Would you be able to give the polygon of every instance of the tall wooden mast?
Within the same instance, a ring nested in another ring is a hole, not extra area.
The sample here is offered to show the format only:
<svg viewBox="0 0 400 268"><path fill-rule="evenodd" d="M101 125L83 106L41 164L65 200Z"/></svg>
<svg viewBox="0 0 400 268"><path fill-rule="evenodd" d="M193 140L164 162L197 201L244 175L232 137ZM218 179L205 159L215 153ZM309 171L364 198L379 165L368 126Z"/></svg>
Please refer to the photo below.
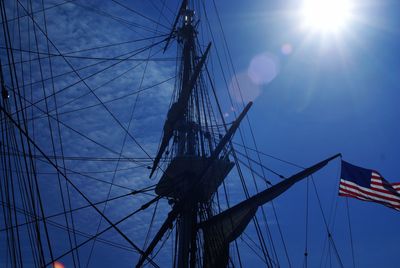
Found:
<svg viewBox="0 0 400 268"><path fill-rule="evenodd" d="M222 143L217 141L224 136L216 136L212 132L211 123L216 124L215 118L211 118L211 113L204 112L205 106L210 102L204 100L208 94L201 82L201 74L212 43L210 43L200 57L197 52L200 48L196 46L197 34L194 19L195 12L189 8L188 1L184 0L174 24L170 36L167 40L166 49L172 38L176 39L181 48L181 62L179 76L179 86L168 113L164 124L162 140L151 171L150 176L156 171L163 155L168 155L169 161L166 168L162 169L162 175L156 188L156 194L171 200L174 206L168 218L146 250L137 266L142 265L145 259L152 251L163 235L175 220L177 221L178 234L177 267L195 267L199 258L195 253L198 252L197 245L198 222L202 204L209 203L213 195L234 165L229 159L229 154L225 149L229 139L237 128L238 124L232 129L228 139L221 139ZM248 111L249 106L242 116Z"/></svg>
<svg viewBox="0 0 400 268"><path fill-rule="evenodd" d="M196 245L195 240L196 233L194 232L197 222L197 203L193 200L191 200L185 204L178 220L178 237L179 241L178 246L178 267L181 268L188 267L189 261L189 255L191 252L191 263L195 264L195 249ZM196 32L193 27L192 23L194 12L186 6L184 10L181 10L181 16L183 16L183 24L178 33L178 38L183 44L183 50L182 57L183 61L182 66L183 68L182 73L181 94L186 88L190 87L190 78L192 74L192 60L195 55L194 46L194 40ZM182 119L181 125L177 131L178 145L176 157L197 156L196 151L196 124L192 123L190 119L191 112L190 110L190 106L188 105ZM184 189L185 192L190 189ZM194 239L194 243L190 242Z"/></svg>
<svg viewBox="0 0 400 268"><path fill-rule="evenodd" d="M255 214L258 207L278 196L291 187L295 183L320 169L337 156L331 157L248 199L227 210L216 215L212 208L212 200L219 187L234 166L229 158L233 149L230 142L241 122L251 107L252 103L248 103L230 127L225 126L226 134L214 133L209 124L218 122L212 117L212 113L205 112L205 105L209 105L209 99L205 102L200 96L207 96L206 88L201 81L201 72L206 61L211 45L210 43L200 57L195 51L200 49L196 46L197 34L194 19L194 11L189 9L188 0L183 0L179 13L175 20L171 33L166 42L165 50L174 37L181 46L181 63L179 77L179 86L169 110L164 124L162 140L153 164L150 176L159 168L159 164L163 155L167 156L167 163L160 169L162 174L155 191L158 196L169 199L173 205L172 209L151 242L141 255L136 267L141 267L167 231L177 222L177 251L176 264L177 268L196 267L227 267L229 259L229 244L241 234ZM202 248L197 248L197 242L199 238L203 241ZM201 228L202 238L198 233Z"/></svg>

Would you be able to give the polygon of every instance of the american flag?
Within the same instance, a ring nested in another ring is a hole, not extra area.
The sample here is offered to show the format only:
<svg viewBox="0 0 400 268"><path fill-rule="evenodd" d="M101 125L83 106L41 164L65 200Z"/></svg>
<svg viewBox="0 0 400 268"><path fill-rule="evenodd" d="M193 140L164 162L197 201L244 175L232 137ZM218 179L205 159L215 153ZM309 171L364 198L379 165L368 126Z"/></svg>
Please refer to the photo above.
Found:
<svg viewBox="0 0 400 268"><path fill-rule="evenodd" d="M353 197L362 200L376 202L397 210L400 211L400 183L390 183L387 181L376 171L355 166L342 160L341 176L339 188L339 195L342 196Z"/></svg>

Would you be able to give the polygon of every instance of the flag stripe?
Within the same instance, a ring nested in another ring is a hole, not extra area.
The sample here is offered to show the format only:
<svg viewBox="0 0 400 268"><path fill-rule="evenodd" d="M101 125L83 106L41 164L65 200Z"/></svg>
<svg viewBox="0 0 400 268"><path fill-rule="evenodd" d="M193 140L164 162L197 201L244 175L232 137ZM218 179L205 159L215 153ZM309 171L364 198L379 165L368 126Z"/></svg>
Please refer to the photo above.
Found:
<svg viewBox="0 0 400 268"><path fill-rule="evenodd" d="M372 171L372 177L383 177L377 172L376 172Z"/></svg>
<svg viewBox="0 0 400 268"><path fill-rule="evenodd" d="M391 204L393 203L385 200L384 200L371 196L369 196L365 194L360 194L350 189L340 189L340 192L351 195L360 199L362 199L366 201L370 201L377 202L393 207L400 209L400 204Z"/></svg>
<svg viewBox="0 0 400 268"><path fill-rule="evenodd" d="M340 189L344 190L352 193L357 195L361 195L363 197L371 199L376 200L387 202L393 205L398 206L400 207L400 199L398 198L393 198L393 196L390 196L385 194L377 193L372 190L357 186L349 184L346 182L342 182L341 180Z"/></svg>
<svg viewBox="0 0 400 268"><path fill-rule="evenodd" d="M342 184L346 184L353 187L356 187L357 189L361 189L368 192L374 193L383 197L386 197L393 198L400 201L400 197L389 191L383 188L366 188L358 185L353 182L344 180L342 178L341 183Z"/></svg>
<svg viewBox="0 0 400 268"><path fill-rule="evenodd" d="M393 204L393 202L387 201L386 200L364 194L357 193L355 190L355 192L349 188L350 189L340 189L340 193L343 193L351 195L354 197L356 197L365 201L379 202L379 203L383 204L396 208L400 209L400 204Z"/></svg>
<svg viewBox="0 0 400 268"><path fill-rule="evenodd" d="M383 185L384 184L377 182L371 182L371 187L381 186L384 190ZM395 189L397 192L400 191L400 185L396 186L397 185L392 185L393 189Z"/></svg>
<svg viewBox="0 0 400 268"><path fill-rule="evenodd" d="M377 184L383 185L382 181L382 177L372 176L371 183L372 185L372 182L379 183ZM389 185L396 189L396 188L400 188L400 182L398 183L392 183L390 184L389 182Z"/></svg>
<svg viewBox="0 0 400 268"><path fill-rule="evenodd" d="M391 205L386 203L387 202L382 202L375 200L373 200L365 198L340 190L339 193L340 196L349 197L355 198L364 201L370 201L381 204L396 210L399 211L400 211L400 208L397 208Z"/></svg>
<svg viewBox="0 0 400 268"><path fill-rule="evenodd" d="M394 195L385 193L379 192L375 190L362 187L355 184L354 183L342 180L341 179L340 187L349 188L360 191L361 192L364 194L370 195L373 196L380 198L386 199L390 201L396 202L400 202L400 198Z"/></svg>
<svg viewBox="0 0 400 268"><path fill-rule="evenodd" d="M345 196L352 197L365 201L370 201L370 199L365 198L352 194L340 189L339 193L341 196Z"/></svg>
<svg viewBox="0 0 400 268"><path fill-rule="evenodd" d="M386 193L391 195L396 196L400 198L400 196L396 194L398 192L396 191L390 191L386 189L386 188L381 185L379 185L371 183L371 189L375 191L380 191L378 192Z"/></svg>

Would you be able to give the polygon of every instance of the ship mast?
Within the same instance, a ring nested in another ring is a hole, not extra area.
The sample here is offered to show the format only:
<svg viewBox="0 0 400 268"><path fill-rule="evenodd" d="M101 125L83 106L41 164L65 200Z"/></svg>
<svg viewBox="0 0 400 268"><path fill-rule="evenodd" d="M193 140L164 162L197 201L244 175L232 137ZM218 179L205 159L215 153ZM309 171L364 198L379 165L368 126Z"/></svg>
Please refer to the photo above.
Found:
<svg viewBox="0 0 400 268"><path fill-rule="evenodd" d="M178 220L178 235L179 239L178 250L178 268L188 267L190 253L191 265L193 267L195 263L196 243L196 232L194 232L197 221L197 205L195 201L186 203ZM189 86L190 78L192 74L192 56L195 56L194 45L194 39L196 32L194 29L192 24L194 12L187 7L183 10L181 10L181 16L183 16L183 24L178 33L178 38L183 44L183 57L182 83L181 92ZM196 136L195 124L191 124L190 117L190 110L187 108L185 112L181 128L179 128L177 132L178 144L177 156L180 157L195 155L196 153L195 134Z"/></svg>
<svg viewBox="0 0 400 268"><path fill-rule="evenodd" d="M211 46L211 42L201 56L197 56L196 49L201 50L196 45L196 24L194 20L194 11L189 9L188 0L183 0L179 13L175 20L172 30L166 41L165 50L173 38L177 40L182 49L178 88L168 112L164 125L161 143L151 169L150 178L158 168L162 174L154 192L160 197L168 199L173 206L166 219L148 246L141 254L137 267L141 267L167 231L177 222L177 237L176 264L177 268L196 267L227 267L229 259L229 244L241 234L255 214L258 207L278 196L298 181L317 171L337 156L327 159L256 195L219 214L215 215L212 209L212 200L219 187L235 165L230 159L231 152L233 148L230 141L252 105L252 102L248 103L238 117L234 120L229 128L225 126L226 131L225 135L213 133L210 123L218 123L211 113L207 113L204 105L209 105L209 99L205 102L203 98L209 98L204 85L201 82L201 73ZM160 169L159 164L163 156L167 164ZM202 248L197 248L198 239L202 239L203 243ZM199 232L201 228L202 238Z"/></svg>
<svg viewBox="0 0 400 268"><path fill-rule="evenodd" d="M183 0L178 16L175 20L171 33L166 43L165 50L172 39L176 39L181 48L181 62L178 88L164 124L162 140L149 177L156 171L163 155L167 155L170 160L167 165L166 169L159 169L163 172L155 191L159 196L168 198L174 206L166 221L146 250L139 261L138 266L142 265L145 259L152 251L158 242L176 219L178 232L177 267L195 267L202 256L196 256L197 246L198 221L201 214L212 214L204 209L210 201L220 185L235 164L229 160L229 153L225 148L241 120L250 108L250 103L237 122L231 127L231 131L224 136L215 136L211 129L211 123L216 124L216 119L211 114L206 112L204 107L210 103L204 99L209 98L205 88L201 82L201 74L212 43L210 43L200 57L197 53L196 39L197 33L194 18L195 12L189 8L188 0Z"/></svg>

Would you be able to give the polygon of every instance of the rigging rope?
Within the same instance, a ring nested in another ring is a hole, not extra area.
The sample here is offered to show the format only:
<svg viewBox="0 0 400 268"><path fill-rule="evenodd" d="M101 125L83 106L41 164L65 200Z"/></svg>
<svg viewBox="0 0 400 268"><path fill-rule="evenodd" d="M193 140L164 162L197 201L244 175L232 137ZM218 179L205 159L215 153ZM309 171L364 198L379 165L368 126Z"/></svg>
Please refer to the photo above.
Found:
<svg viewBox="0 0 400 268"><path fill-rule="evenodd" d="M346 197L346 205L347 215L349 231L351 248L352 262L353 268L355 268L356 267L355 262L354 246L353 239L352 228L351 224L350 211L348 199L348 197Z"/></svg>
<svg viewBox="0 0 400 268"><path fill-rule="evenodd" d="M82 197L108 222L110 226L106 230L112 229L112 228L118 232L131 246L139 252L143 251L121 231L117 226L123 220L117 221L119 222L114 223L106 216L95 206L93 204L73 182L58 168L50 159L46 157L46 155L43 151L29 136L21 127L11 116L4 108L1 104L0 109L10 120L17 128L21 134L25 136L28 141L28 144L32 144L47 160L65 179L80 195ZM60 258L60 257L56 259L52 258L52 264L56 260ZM157 267L156 263L150 262L155 266ZM128 218L129 217L125 217L124 220ZM156 197L154 200L160 197ZM43 218L45 218L44 216L43 214Z"/></svg>
<svg viewBox="0 0 400 268"><path fill-rule="evenodd" d="M135 100L133 104L132 109L128 123L127 130L124 135L122 144L115 167L115 169L111 181L113 184L115 179L117 170L125 147L127 138L131 125L136 108L137 104L140 94L137 94ZM144 68L138 88L140 91L142 88L146 72L148 67L148 63L152 53L152 46L148 52L148 56ZM94 248L95 247L96 239L94 239L92 244L86 264L87 268L89 265ZM100 230L102 220L101 216L96 230L96 235ZM110 196L112 188L112 183L108 189L107 198ZM104 205L102 213L105 213L108 204L107 201ZM156 27L155 32L158 33L158 27L159 23L156 23ZM158 21L160 20L163 8L161 9ZM158 200L155 207L154 214L158 205ZM149 234L152 224L152 220L148 232ZM156 42L153 38L152 45ZM163 6L165 5L165 0Z"/></svg>
<svg viewBox="0 0 400 268"><path fill-rule="evenodd" d="M3 24L3 30L4 38L6 42L6 46L10 48L7 51L8 62L11 63L15 62L14 56L12 48L11 41L10 32L8 27L8 23L4 23L7 19L6 9L4 3L5 2L0 2L1 13ZM36 190L36 194L37 200L39 207L39 211L44 218L44 210L42 200L39 189L39 186L36 174L34 174L33 178L34 188L30 184L30 189L32 202L32 206L36 215L36 209L35 202L33 194L34 189ZM19 89L19 84L15 65L9 65L12 87L15 88L15 86ZM21 128L21 119L19 113L17 113L17 121L15 121L9 117L14 124L19 126L21 131L24 127L26 133L28 133L26 121L24 113L21 113L22 121L23 123ZM44 221L43 224L45 233L45 237L47 244L51 259L53 259L52 247L51 246L48 229L46 221ZM44 263L44 252L41 243L40 229L37 222L36 226L36 232L38 244L40 248L41 262ZM19 135L23 151L25 155L27 149L29 154L32 154L31 145L28 141L27 148L25 148L24 135L19 131ZM20 98L17 99L14 94L14 103L15 107L18 107L18 100L21 108L23 107L22 102ZM28 162L26 158L24 158L25 167L28 171L30 165L33 170L34 166L32 162L28 166ZM9 115L5 109L1 106L2 110L4 111L5 115ZM7 100L5 101L6 109L9 108ZM29 178L28 183L32 182Z"/></svg>
<svg viewBox="0 0 400 268"><path fill-rule="evenodd" d="M325 215L323 211L321 201L319 196L318 193L315 182L314 181L313 177L311 174L311 179L318 202L319 206L323 219L328 236L328 238L330 241L332 245L336 256L340 266L343 267L344 267L338 251L334 241L333 238L333 237L327 222L326 219Z"/></svg>
<svg viewBox="0 0 400 268"><path fill-rule="evenodd" d="M257 217L256 215L253 219L256 228L256 232L263 249L262 251L266 260L269 264L269 266L272 266L272 260L267 249L258 221ZM233 155L242 185L247 198L248 196L247 187L244 180L243 175L238 162L235 150L232 150ZM217 47L216 49L217 57L221 70L222 75L224 79L226 87L227 90L228 86L227 81L225 75L224 69L222 65L221 59ZM206 12L204 1L202 1L204 13L212 40L215 44L215 39L213 35L209 21ZM221 119L225 125L225 121L222 112L220 108L219 110ZM228 90L228 94L231 105L234 106L234 105L230 94ZM243 135L241 130L239 127L239 133L243 143ZM223 32L222 25L220 24L221 31ZM232 143L230 143L230 147L234 148L233 147ZM252 173L253 179L254 181L254 173ZM229 50L226 46L226 50L230 51ZM215 97L216 101L218 99ZM221 107L218 105L219 108ZM211 78L210 81L211 83Z"/></svg>

